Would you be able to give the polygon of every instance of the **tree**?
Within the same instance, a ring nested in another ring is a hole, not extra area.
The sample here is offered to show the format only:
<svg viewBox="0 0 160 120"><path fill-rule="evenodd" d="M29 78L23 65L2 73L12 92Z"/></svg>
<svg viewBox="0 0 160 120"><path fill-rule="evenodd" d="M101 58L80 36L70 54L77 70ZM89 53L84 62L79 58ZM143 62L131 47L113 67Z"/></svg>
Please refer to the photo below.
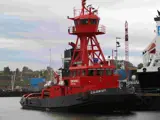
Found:
<svg viewBox="0 0 160 120"><path fill-rule="evenodd" d="M28 72L29 68L25 66L24 66L22 70L23 73Z"/></svg>
<svg viewBox="0 0 160 120"><path fill-rule="evenodd" d="M143 66L143 65L141 62L140 65L139 63L137 67L139 68L137 69L141 69Z"/></svg>
<svg viewBox="0 0 160 120"><path fill-rule="evenodd" d="M39 77L40 72L38 70L33 72L32 72L34 76L35 77Z"/></svg>
<svg viewBox="0 0 160 120"><path fill-rule="evenodd" d="M47 67L48 72L51 72L52 68L48 66Z"/></svg>
<svg viewBox="0 0 160 120"><path fill-rule="evenodd" d="M122 65L121 64L117 64L117 69L121 69Z"/></svg>
<svg viewBox="0 0 160 120"><path fill-rule="evenodd" d="M40 76L45 78L45 70L40 70L39 72Z"/></svg>
<svg viewBox="0 0 160 120"><path fill-rule="evenodd" d="M20 72L19 68L16 68L16 75L19 75L20 73Z"/></svg>
<svg viewBox="0 0 160 120"><path fill-rule="evenodd" d="M41 76L47 80L51 79L50 78L48 70L44 70L42 73L43 76Z"/></svg>
<svg viewBox="0 0 160 120"><path fill-rule="evenodd" d="M28 72L33 72L33 70L29 69L28 68Z"/></svg>
<svg viewBox="0 0 160 120"><path fill-rule="evenodd" d="M4 67L4 71L3 69L4 75L9 75L11 72L9 67Z"/></svg>

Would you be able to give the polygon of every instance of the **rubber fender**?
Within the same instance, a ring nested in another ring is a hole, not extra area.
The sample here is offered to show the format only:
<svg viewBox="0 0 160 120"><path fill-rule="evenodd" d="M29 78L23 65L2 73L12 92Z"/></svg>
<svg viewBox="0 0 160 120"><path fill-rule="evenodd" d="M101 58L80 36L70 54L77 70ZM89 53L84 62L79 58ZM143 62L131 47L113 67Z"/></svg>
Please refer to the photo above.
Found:
<svg viewBox="0 0 160 120"><path fill-rule="evenodd" d="M146 105L150 105L152 102L152 97L144 97L144 104Z"/></svg>
<svg viewBox="0 0 160 120"><path fill-rule="evenodd" d="M138 96L137 95L136 105L138 105L138 106L143 104L143 100L144 101L142 97Z"/></svg>

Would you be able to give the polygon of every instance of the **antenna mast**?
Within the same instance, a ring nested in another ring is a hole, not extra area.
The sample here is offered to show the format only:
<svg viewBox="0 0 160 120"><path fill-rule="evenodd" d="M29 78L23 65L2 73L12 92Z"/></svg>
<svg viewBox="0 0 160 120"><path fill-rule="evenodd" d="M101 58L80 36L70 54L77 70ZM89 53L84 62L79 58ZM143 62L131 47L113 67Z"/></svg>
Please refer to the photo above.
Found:
<svg viewBox="0 0 160 120"><path fill-rule="evenodd" d="M128 64L129 60L129 50L128 37L128 23L126 20L125 25L125 67L127 75L127 80L128 78L128 74L129 76L128 70L128 66L129 68Z"/></svg>
<svg viewBox="0 0 160 120"><path fill-rule="evenodd" d="M51 52L52 52L50 47L50 80L52 80L52 72L51 59Z"/></svg>

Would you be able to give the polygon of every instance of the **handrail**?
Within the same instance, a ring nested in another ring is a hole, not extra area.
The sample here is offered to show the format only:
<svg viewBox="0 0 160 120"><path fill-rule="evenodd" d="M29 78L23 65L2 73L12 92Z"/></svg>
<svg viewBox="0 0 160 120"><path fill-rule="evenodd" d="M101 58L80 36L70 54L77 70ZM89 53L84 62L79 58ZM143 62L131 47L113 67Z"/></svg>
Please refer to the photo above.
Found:
<svg viewBox="0 0 160 120"><path fill-rule="evenodd" d="M77 32L76 31L76 27L75 26L72 26L68 27L68 32L69 34Z"/></svg>
<svg viewBox="0 0 160 120"><path fill-rule="evenodd" d="M103 25L99 25L98 30L98 32L102 32L106 33L106 27Z"/></svg>
<svg viewBox="0 0 160 120"><path fill-rule="evenodd" d="M35 95L41 95L41 93L31 93L27 95L26 98L31 97Z"/></svg>
<svg viewBox="0 0 160 120"><path fill-rule="evenodd" d="M75 9L74 7L73 14L74 12L74 17L76 17L80 16L81 10L82 9ZM84 15L88 15L89 13L89 12L85 10L84 13ZM98 15L98 12L93 13L96 15Z"/></svg>

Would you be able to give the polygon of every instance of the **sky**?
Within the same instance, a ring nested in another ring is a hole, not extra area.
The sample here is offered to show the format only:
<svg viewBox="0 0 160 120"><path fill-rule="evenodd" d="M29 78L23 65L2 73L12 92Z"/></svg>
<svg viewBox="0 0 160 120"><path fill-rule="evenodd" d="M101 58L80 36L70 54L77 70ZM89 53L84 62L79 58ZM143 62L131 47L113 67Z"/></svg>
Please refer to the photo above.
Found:
<svg viewBox="0 0 160 120"><path fill-rule="evenodd" d="M61 58L64 50L69 48L68 42L77 40L75 36L68 35L67 31L69 26L73 25L72 21L68 20L67 16L73 17L73 7L81 8L81 0L19 0L1 0L0 7L0 70L3 70L4 67L9 66L11 70L15 70L17 67L21 70L23 66L27 66L34 70L45 69L49 65L50 59L50 53L49 49L51 49L51 57L52 61L51 66L56 69L62 66L62 62ZM111 56L112 52L112 49L115 49L115 45L116 37L121 37L122 39L118 41L121 43L121 47L119 49L119 59L124 59L124 36L125 32L124 25L126 20L128 21L129 33L129 61L133 63L136 67L141 61L142 63L142 58L141 54L142 52L154 38L156 34L154 32L156 24L154 21L154 18L157 14L157 9L159 8L160 0L87 0L87 4L91 4L99 10L99 15L101 19L100 24L106 25L106 34L98 37L99 42L105 56Z"/></svg>

